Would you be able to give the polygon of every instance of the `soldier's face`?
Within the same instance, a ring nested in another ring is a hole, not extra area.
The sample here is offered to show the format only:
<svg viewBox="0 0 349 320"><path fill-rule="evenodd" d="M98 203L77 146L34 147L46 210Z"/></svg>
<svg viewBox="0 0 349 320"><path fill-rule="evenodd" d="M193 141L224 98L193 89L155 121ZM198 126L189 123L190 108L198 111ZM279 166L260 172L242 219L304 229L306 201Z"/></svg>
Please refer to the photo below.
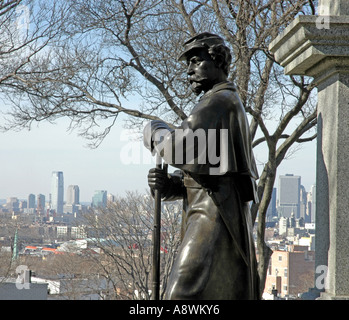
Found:
<svg viewBox="0 0 349 320"><path fill-rule="evenodd" d="M193 50L187 58L187 62L188 66L187 73L189 76L189 81L191 85L193 92L198 95L203 91L206 92L212 88L217 82L219 71L215 63L210 56L206 50L202 49Z"/></svg>

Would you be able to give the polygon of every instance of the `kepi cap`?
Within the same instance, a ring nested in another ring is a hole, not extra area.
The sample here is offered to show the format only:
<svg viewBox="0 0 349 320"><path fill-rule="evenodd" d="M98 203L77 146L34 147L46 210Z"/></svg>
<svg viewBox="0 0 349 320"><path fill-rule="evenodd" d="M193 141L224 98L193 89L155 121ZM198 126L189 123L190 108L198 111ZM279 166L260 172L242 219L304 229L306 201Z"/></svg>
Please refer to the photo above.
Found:
<svg viewBox="0 0 349 320"><path fill-rule="evenodd" d="M203 48L207 48L214 45L220 44L224 45L225 44L223 39L219 36L211 33L205 32L197 35L191 38L183 44L184 50L184 52L179 56L178 60L180 61L185 60L189 52L194 49Z"/></svg>

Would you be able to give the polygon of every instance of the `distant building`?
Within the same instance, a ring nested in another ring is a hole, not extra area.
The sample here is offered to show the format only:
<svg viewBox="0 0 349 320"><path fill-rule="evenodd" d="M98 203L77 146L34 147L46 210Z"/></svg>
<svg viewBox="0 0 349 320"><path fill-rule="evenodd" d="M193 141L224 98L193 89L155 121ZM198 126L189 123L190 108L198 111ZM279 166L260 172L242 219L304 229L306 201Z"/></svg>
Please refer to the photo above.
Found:
<svg viewBox="0 0 349 320"><path fill-rule="evenodd" d="M107 195L107 203L111 203L115 202L116 198L113 194L109 193Z"/></svg>
<svg viewBox="0 0 349 320"><path fill-rule="evenodd" d="M57 226L56 227L56 234L58 238L61 238L70 237L70 227L69 227L65 225L59 225Z"/></svg>
<svg viewBox="0 0 349 320"><path fill-rule="evenodd" d="M282 217L280 217L279 222L279 235L282 235L283 236L287 234L288 222L288 218Z"/></svg>
<svg viewBox="0 0 349 320"><path fill-rule="evenodd" d="M64 188L63 172L59 171L54 171L53 173L52 171L51 186L51 209L55 211L56 213L61 214L63 213Z"/></svg>
<svg viewBox="0 0 349 320"><path fill-rule="evenodd" d="M277 208L279 217L290 217L293 212L296 218L300 218L300 198L301 180L301 176L295 176L292 174L287 174L285 175L280 175L279 178L278 196L277 203Z"/></svg>
<svg viewBox="0 0 349 320"><path fill-rule="evenodd" d="M79 197L80 199L80 193L79 186L77 185L69 185L67 189L66 200L67 205L78 205L80 202Z"/></svg>
<svg viewBox="0 0 349 320"><path fill-rule="evenodd" d="M79 186L75 185L69 185L67 189L66 197L67 199L66 203L64 206L64 213L69 213L76 214L78 211L79 210L80 194Z"/></svg>
<svg viewBox="0 0 349 320"><path fill-rule="evenodd" d="M269 266L264 292L269 293L270 294L273 290L277 290L277 293L282 297L297 298L302 293L307 292L309 288L313 287L314 283L314 272L315 264L314 259L315 255L313 251L308 251L308 246L290 245L287 250L283 251L279 250L275 250L272 255Z"/></svg>
<svg viewBox="0 0 349 320"><path fill-rule="evenodd" d="M303 218L305 220L307 214L307 210L308 204L307 197L308 193L306 191L304 186L302 184L300 187L300 191L299 212L299 218Z"/></svg>
<svg viewBox="0 0 349 320"><path fill-rule="evenodd" d="M85 228L82 226L72 226L71 229L71 238L75 239L79 239L86 238L87 236Z"/></svg>
<svg viewBox="0 0 349 320"><path fill-rule="evenodd" d="M289 218L281 217L279 220L279 235L281 236L288 237L292 237L298 235L302 235L306 233L306 229L303 227L305 226L303 218L295 219L293 212Z"/></svg>
<svg viewBox="0 0 349 320"><path fill-rule="evenodd" d="M29 194L27 204L27 208L30 209L34 209L35 207L35 195L33 194Z"/></svg>
<svg viewBox="0 0 349 320"><path fill-rule="evenodd" d="M8 197L6 203L4 206L9 212L18 213L19 211L19 202L18 198L14 197Z"/></svg>
<svg viewBox="0 0 349 320"><path fill-rule="evenodd" d="M19 201L19 208L21 212L22 210L22 212L27 209L27 207L28 205L26 200L23 200Z"/></svg>
<svg viewBox="0 0 349 320"><path fill-rule="evenodd" d="M315 234L310 234L309 236L305 236L300 238L293 243L296 244L297 244L301 246L307 246L309 251L315 251Z"/></svg>
<svg viewBox="0 0 349 320"><path fill-rule="evenodd" d="M267 222L269 222L273 220L273 218L277 218L276 200L276 188L273 188L272 195L272 197L269 204L266 215Z"/></svg>
<svg viewBox="0 0 349 320"><path fill-rule="evenodd" d="M42 194L38 194L37 197L37 211L38 215L42 215L45 214L45 196Z"/></svg>
<svg viewBox="0 0 349 320"><path fill-rule="evenodd" d="M107 191L103 190L97 190L94 195L92 199L92 207L96 208L100 207L105 208L107 204Z"/></svg>
<svg viewBox="0 0 349 320"><path fill-rule="evenodd" d="M316 207L316 185L312 185L310 192L311 210L310 214L309 212L310 217L310 221L311 223L315 223Z"/></svg>

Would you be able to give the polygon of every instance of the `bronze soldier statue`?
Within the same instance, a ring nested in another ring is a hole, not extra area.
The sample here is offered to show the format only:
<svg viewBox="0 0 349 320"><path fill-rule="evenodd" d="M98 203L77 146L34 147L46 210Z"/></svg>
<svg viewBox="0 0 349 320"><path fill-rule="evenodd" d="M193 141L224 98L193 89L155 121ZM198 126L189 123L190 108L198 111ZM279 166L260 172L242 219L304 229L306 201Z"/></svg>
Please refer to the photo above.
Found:
<svg viewBox="0 0 349 320"><path fill-rule="evenodd" d="M165 162L179 169L170 174L156 168L149 170L148 183L152 190L160 189L163 200L183 199L182 234L182 241L169 277L164 299L186 299L215 300L258 299L258 279L254 246L252 235L253 224L250 211L250 201L257 202L256 185L258 174L252 150L248 121L243 107L234 84L227 80L231 59L231 55L222 38L214 34L205 32L197 35L184 43L184 51L179 59L187 61L188 67L187 71L192 89L196 95L204 93L188 117L177 129L170 128L165 122L158 120L149 122L144 130L144 144L148 149L161 155ZM206 140L202 143L203 136Z"/></svg>

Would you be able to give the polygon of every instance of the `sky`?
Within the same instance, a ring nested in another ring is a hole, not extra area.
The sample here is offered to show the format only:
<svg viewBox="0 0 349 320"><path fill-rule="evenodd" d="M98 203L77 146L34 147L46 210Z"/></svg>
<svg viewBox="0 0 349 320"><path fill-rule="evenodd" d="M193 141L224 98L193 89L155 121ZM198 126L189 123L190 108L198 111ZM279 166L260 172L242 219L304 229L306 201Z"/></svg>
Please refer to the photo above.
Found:
<svg viewBox="0 0 349 320"><path fill-rule="evenodd" d="M123 129L122 122L118 123L96 150L87 147L87 141L75 132L67 132L68 124L67 120L59 120L57 124L41 123L37 126L34 125L30 131L25 129L21 131L0 133L0 199L6 199L10 197L16 197L20 199L26 199L30 193L37 194L43 194L48 198L50 191L51 177L52 171L63 171L64 179L64 193L69 185L78 185L80 189L80 202L91 202L95 190L104 190L117 196L123 196L128 191L137 191L143 194L147 189L147 174L150 168L154 166L154 159L144 147L141 141L135 141L129 136L129 132ZM277 176L287 174L300 175L302 184L308 192L315 182L316 164L316 141L303 145L289 160L285 160L278 168ZM265 147L261 146L254 150L257 163L264 160ZM260 173L262 168L259 164L258 169ZM275 187L277 187L277 178Z"/></svg>
<svg viewBox="0 0 349 320"><path fill-rule="evenodd" d="M30 193L37 194L41 193L48 197L50 190L52 171L63 171L64 179L64 192L71 183L80 187L80 201L90 203L95 190L105 190L115 195L124 195L126 190L144 192L147 187L146 175L151 166L151 156L146 163L140 159L134 160L126 154L130 144L139 149L143 148L140 142L127 141L121 126L113 130L98 149L92 149L86 146L87 141L79 136L76 132L67 132L68 123L60 120L57 125L43 123L29 131L12 132L0 133L1 150L0 163L0 199L5 199L9 197L17 197L21 199L26 199Z"/></svg>
<svg viewBox="0 0 349 320"><path fill-rule="evenodd" d="M41 123L37 126L34 125L30 131L24 130L17 132L0 132L0 199L5 199L9 197L16 197L20 199L26 199L30 193L37 194L44 194L47 198L50 193L51 175L53 171L63 171L64 179L64 192L71 183L80 187L80 202L91 202L95 190L105 190L117 196L124 196L126 191L138 191L142 193L147 190L147 174L150 168L154 166L149 151L144 148L142 142L128 140L128 135L119 121L113 129L97 149L91 149L86 146L87 142L75 132L68 132L67 129L69 124L67 120L59 120L56 125L48 123ZM310 143L303 144L301 149L289 160L284 160L278 169L277 175L292 174L301 176L301 182L308 192L315 182L316 140ZM265 161L266 148L263 144L255 149L255 155L257 163ZM258 165L259 173L263 167ZM0 113L0 125L3 120ZM0 105L0 111L4 107ZM276 188L278 179L276 179Z"/></svg>

